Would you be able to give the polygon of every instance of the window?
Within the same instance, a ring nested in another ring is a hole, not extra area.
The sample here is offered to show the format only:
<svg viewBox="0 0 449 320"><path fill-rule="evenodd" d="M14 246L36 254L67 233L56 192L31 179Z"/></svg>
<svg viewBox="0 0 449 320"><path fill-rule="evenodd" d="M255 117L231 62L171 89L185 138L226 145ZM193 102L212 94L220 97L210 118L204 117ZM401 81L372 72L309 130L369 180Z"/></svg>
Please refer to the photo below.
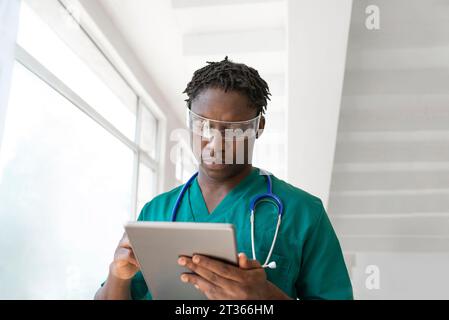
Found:
<svg viewBox="0 0 449 320"><path fill-rule="evenodd" d="M188 144L183 141L185 140L180 140L176 146L176 180L178 184L182 184L186 182L192 176L195 171L197 166L196 161Z"/></svg>
<svg viewBox="0 0 449 320"><path fill-rule="evenodd" d="M125 82L117 73L91 40L85 35L81 29L74 29L73 25L66 23L70 16L64 17L63 6L44 22L24 2L21 11L18 39L18 44L43 65L47 69L80 96L91 106L130 139L134 139L135 129L135 114L137 97ZM39 11L46 9L52 12L51 7L37 7ZM51 23L54 29L45 23ZM59 36L52 30L58 30Z"/></svg>
<svg viewBox="0 0 449 320"><path fill-rule="evenodd" d="M143 207L148 201L155 193L155 171L145 164L141 162L139 166L138 194L137 203L137 212L141 211Z"/></svg>
<svg viewBox="0 0 449 320"><path fill-rule="evenodd" d="M0 262L0 299L91 299L101 282L105 280L114 251L123 231L123 223L134 218L138 210L155 195L157 187L159 156L163 151L158 149L159 122L150 109L134 92L82 29L58 22L65 13L60 2L30 2L22 2L16 63L14 69L0 158L0 249L4 254Z"/></svg>
<svg viewBox="0 0 449 320"><path fill-rule="evenodd" d="M266 126L260 138L255 145L253 157L253 164L258 167L267 170L279 178L286 179L286 159L287 151L285 147L285 142L287 139L285 131L285 105L282 98L278 95L274 95L271 100L266 113Z"/></svg>
<svg viewBox="0 0 449 320"><path fill-rule="evenodd" d="M95 288L104 276L113 253L113 246L120 238L122 222L129 220L131 209L131 182L133 171L133 152L78 110L67 100L18 63L14 68L13 82L2 149L0 156L1 168L0 199L1 212L0 219L1 238L0 246L5 255L0 261L1 298L90 298ZM28 94L22 94L25 87Z"/></svg>
<svg viewBox="0 0 449 320"><path fill-rule="evenodd" d="M136 136L137 142L140 148L137 155L138 167L137 176L138 174L137 189L137 203L136 218L147 201L154 196L156 192L156 183L157 177L156 173L158 165L155 159L157 155L157 135L158 123L156 119L150 111L147 105L139 100L138 109L138 113L139 123L137 127Z"/></svg>

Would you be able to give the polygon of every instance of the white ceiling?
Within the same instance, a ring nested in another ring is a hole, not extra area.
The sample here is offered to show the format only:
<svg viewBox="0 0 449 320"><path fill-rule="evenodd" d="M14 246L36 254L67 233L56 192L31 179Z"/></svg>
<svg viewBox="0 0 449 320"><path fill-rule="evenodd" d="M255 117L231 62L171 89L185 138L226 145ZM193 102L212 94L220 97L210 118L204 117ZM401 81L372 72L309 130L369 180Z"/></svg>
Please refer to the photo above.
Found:
<svg viewBox="0 0 449 320"><path fill-rule="evenodd" d="M181 93L183 91L186 81L183 71L182 56L182 48L181 35L178 30L174 20L174 13L169 1L163 0L151 0L153 1L141 0L125 1L119 0L99 0L106 12L110 17L112 21L127 41L129 45L148 73L157 84L167 100L174 109L179 103L179 111L184 99Z"/></svg>
<svg viewBox="0 0 449 320"><path fill-rule="evenodd" d="M188 6L181 6L180 3L185 3L188 1L177 1L173 0L172 3L175 10L176 24L183 33L197 33L229 31L252 30L285 27L286 21L286 10L283 9L284 3L281 1L234 1L196 1L196 5Z"/></svg>
<svg viewBox="0 0 449 320"><path fill-rule="evenodd" d="M284 0L171 0L135 0L131 1L115 0L99 0L106 13L127 41L129 45L148 73L153 79L179 117L183 118L186 97L182 93L195 70L205 65L206 61L222 60L227 54L233 61L249 63L259 71L263 77L276 79L285 72L285 54L286 4Z"/></svg>

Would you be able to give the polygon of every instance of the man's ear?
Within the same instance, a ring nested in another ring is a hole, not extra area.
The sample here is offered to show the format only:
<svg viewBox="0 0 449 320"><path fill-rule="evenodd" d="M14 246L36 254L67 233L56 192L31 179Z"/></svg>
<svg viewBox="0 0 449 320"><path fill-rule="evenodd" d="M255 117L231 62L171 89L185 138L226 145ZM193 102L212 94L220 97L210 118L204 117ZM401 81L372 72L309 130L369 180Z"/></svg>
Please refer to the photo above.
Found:
<svg viewBox="0 0 449 320"><path fill-rule="evenodd" d="M260 119L259 126L259 127L256 134L256 139L260 137L262 134L265 127L265 117L262 115Z"/></svg>

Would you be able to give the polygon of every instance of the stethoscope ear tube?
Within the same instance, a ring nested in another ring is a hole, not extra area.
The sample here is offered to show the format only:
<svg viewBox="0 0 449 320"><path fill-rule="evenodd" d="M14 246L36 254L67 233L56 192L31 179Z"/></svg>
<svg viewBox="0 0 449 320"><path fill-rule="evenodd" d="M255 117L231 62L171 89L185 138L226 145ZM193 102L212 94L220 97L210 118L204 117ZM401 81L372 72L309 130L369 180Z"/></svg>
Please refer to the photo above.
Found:
<svg viewBox="0 0 449 320"><path fill-rule="evenodd" d="M280 230L281 218L282 220L281 214L278 214L278 217L276 227L271 246L265 261L262 266L262 268L264 268L275 269L277 266L275 261L270 261L274 248L277 239L279 228ZM254 230L255 228L254 223L255 225L254 218L254 211L252 211L250 215L251 233L251 240L252 252L253 260L257 260L255 248L255 241Z"/></svg>
<svg viewBox="0 0 449 320"><path fill-rule="evenodd" d="M181 190L175 202L175 204L172 210L172 212L171 221L174 222L176 221L177 213L182 199L185 193L192 183L194 179L198 176L198 172L196 172L184 185Z"/></svg>
<svg viewBox="0 0 449 320"><path fill-rule="evenodd" d="M254 260L257 260L255 249L255 238L254 234L255 224L255 213L257 204L264 201L268 201L273 203L277 208L278 213L278 217L275 232L269 252L264 263L262 266L264 268L276 269L276 262L270 260L276 241L282 218L283 210L283 206L282 202L279 197L272 193L272 181L270 175L266 173L267 181L267 192L263 194L257 195L252 198L250 202L250 215L251 233L251 237L252 255Z"/></svg>

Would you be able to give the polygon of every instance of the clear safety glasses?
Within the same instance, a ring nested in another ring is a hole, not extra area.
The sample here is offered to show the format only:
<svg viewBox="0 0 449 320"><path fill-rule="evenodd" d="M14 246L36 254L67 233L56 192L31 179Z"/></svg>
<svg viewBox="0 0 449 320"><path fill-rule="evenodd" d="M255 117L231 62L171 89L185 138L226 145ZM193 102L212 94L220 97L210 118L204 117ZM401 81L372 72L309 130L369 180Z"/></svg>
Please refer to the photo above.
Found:
<svg viewBox="0 0 449 320"><path fill-rule="evenodd" d="M189 129L195 134L200 136L205 139L209 140L213 138L220 139L227 141L242 141L246 139L253 139L257 137L257 129L258 131L261 116L260 114L256 117L250 120L233 122L213 120L211 119L205 118L193 112L189 108L188 113L188 121Z"/></svg>

